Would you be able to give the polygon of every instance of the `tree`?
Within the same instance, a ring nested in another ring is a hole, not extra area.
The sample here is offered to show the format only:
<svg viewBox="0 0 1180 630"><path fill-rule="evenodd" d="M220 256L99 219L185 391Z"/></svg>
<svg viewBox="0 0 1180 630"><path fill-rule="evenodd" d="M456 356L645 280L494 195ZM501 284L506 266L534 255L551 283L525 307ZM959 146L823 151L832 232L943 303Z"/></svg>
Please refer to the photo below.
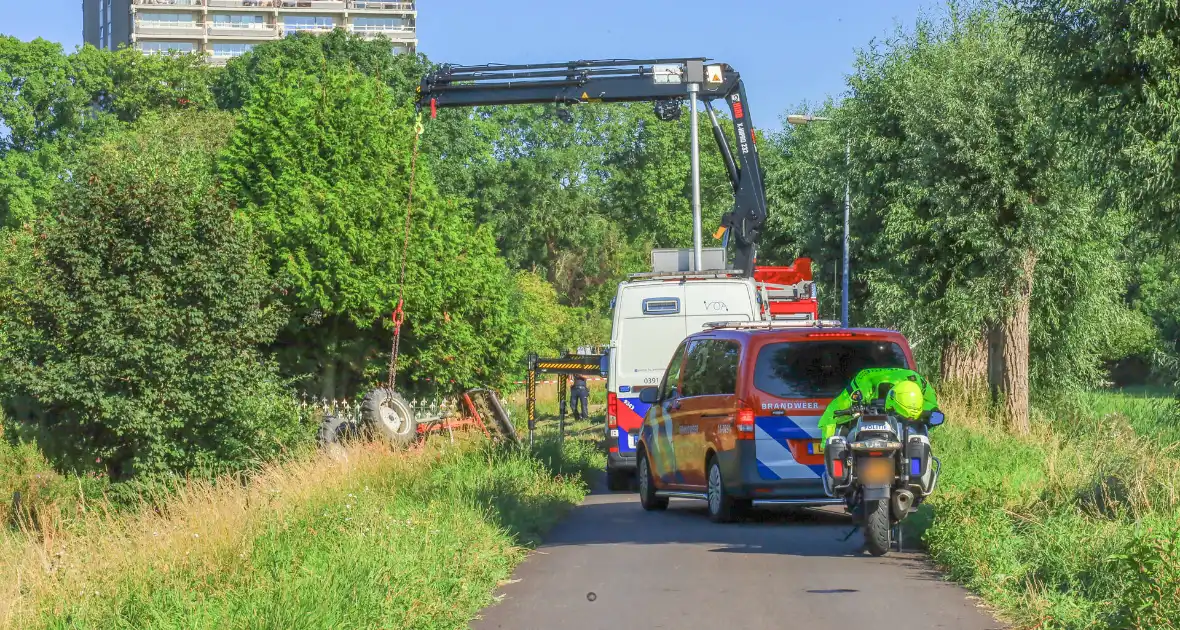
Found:
<svg viewBox="0 0 1180 630"><path fill-rule="evenodd" d="M132 122L146 111L208 109L214 106L210 86L216 71L196 55L144 55L137 50L103 51L87 45L67 56L59 44L39 39L27 43L0 35L0 124L9 129L7 135L0 138L0 225L16 225L35 216L47 203L55 180L69 170L72 157L81 147L117 127L117 121Z"/></svg>
<svg viewBox="0 0 1180 630"><path fill-rule="evenodd" d="M107 82L94 96L97 105L123 122L133 122L146 112L208 110L216 109L213 88L221 69L211 65L199 54L144 54L132 48L123 48L114 52L104 52L91 62L102 71Z"/></svg>
<svg viewBox="0 0 1180 630"><path fill-rule="evenodd" d="M214 163L232 121L227 115L153 115L83 151L70 178L54 190L55 213L27 224L19 240L31 248L30 258L7 257L0 377L5 409L18 436L32 437L63 468L79 470L103 469L114 481L246 464L306 438L290 397L258 349L270 341L283 318L250 225L235 212L216 181Z"/></svg>
<svg viewBox="0 0 1180 630"><path fill-rule="evenodd" d="M825 122L794 128L783 118L782 131L768 135L761 144L760 156L765 170L764 179L769 213L759 254L760 259L781 264L803 257L811 258L822 316L839 319L841 286L838 278L842 262L843 199L846 168L844 127ZM831 118L840 111L831 101L813 111L806 103L792 110ZM851 235L852 251L856 251L855 268L859 270L863 264L860 234L854 231ZM863 300L850 300L850 318L858 322L865 321L859 307ZM854 295L867 295L862 291L854 291Z"/></svg>
<svg viewBox="0 0 1180 630"><path fill-rule="evenodd" d="M619 266L629 245L625 227L612 220L602 198L605 180L610 176L603 160L604 141L611 123L609 108L600 106L579 107L571 109L572 123L559 120L552 108L520 106L477 110L478 116L488 122L487 128L500 131L493 144L495 159L479 169L474 197L477 221L492 227L503 255L514 268L540 270L568 303L578 305L597 298L596 293L613 278L625 271Z"/></svg>
<svg viewBox="0 0 1180 630"><path fill-rule="evenodd" d="M613 123L606 131L605 162L610 174L603 195L609 205L612 219L625 226L631 238L651 240L655 247L692 247L692 193L689 115L685 104L679 119L672 121L658 120L649 102L612 106ZM711 234L720 224L721 215L733 206L733 190L720 151L712 137L707 116L702 113L700 123L700 179L703 246L717 245ZM732 126L724 115L717 115L732 151L736 146Z"/></svg>
<svg viewBox="0 0 1180 630"><path fill-rule="evenodd" d="M822 110L833 122L785 131L772 141L776 155L768 160L768 198L785 205L770 222L781 234L771 246L813 256L822 265L839 254L843 179L848 172L852 186L853 318L859 323L896 327L910 335L926 368L940 371L943 383L977 388L990 381L1000 395L1003 414L1014 431L1027 431L1030 381L1054 387L1095 382L1102 361L1127 350L1111 343L1111 322L1130 322L1119 293L1126 270L1117 259L1127 228L1120 214L1096 212L1096 196L1078 175L1079 161L1070 153L1071 139L1056 121L1048 82L1035 61L1022 54L1022 35L1007 12L953 11L942 22L919 21L916 27L860 54L848 97L839 108L829 104ZM845 139L851 139L851 170L844 168Z"/></svg>
<svg viewBox="0 0 1180 630"><path fill-rule="evenodd" d="M0 128L6 128L6 133L0 136L0 225L17 225L35 215L38 209L47 203L54 178L64 169L65 161L77 145L77 138L98 124L87 117L87 107L100 79L84 70L85 64L78 63L78 57L67 57L59 44L39 39L26 43L12 37L0 36ZM89 51L78 56L91 57Z"/></svg>
<svg viewBox="0 0 1180 630"><path fill-rule="evenodd" d="M402 103L414 98L423 76L437 67L425 55L394 54L394 43L383 37L367 38L338 29L323 35L299 33L254 47L251 51L231 61L217 80L214 88L219 107L237 111L250 102L267 77L283 72L317 74L327 67L346 69L380 81L391 89L394 102ZM491 160L491 145L499 131L483 117L475 116L472 110L443 109L437 112L437 119L427 121L427 132L421 139L421 156L434 176L439 191L442 195L472 198L477 194L479 168Z"/></svg>
<svg viewBox="0 0 1180 630"><path fill-rule="evenodd" d="M473 227L469 209L461 201L439 197L425 161L412 165L413 110L381 81L334 64L310 72L277 63L261 66L222 165L224 174L267 243L272 274L291 290L285 299L292 312L276 346L287 374L315 374L314 391L329 398L350 395L386 376L378 360L389 346L388 322L402 294L401 274L409 184L416 178L404 291L407 317L401 348L401 386L429 378L446 382L496 384L513 358L511 282L506 265L498 258L489 230Z"/></svg>
<svg viewBox="0 0 1180 630"><path fill-rule="evenodd" d="M1172 3L1140 0L1012 0L1024 29L1029 33L1026 49L1050 70L1058 100L1067 111L1059 119L1083 140L1092 178L1099 189L1108 191L1104 200L1107 206L1134 205L1138 225L1152 232L1163 231L1170 241L1180 234L1180 184L1175 176L1180 160L1180 143L1175 141L1180 131L1180 82L1175 75L1176 60L1180 55L1180 16Z"/></svg>

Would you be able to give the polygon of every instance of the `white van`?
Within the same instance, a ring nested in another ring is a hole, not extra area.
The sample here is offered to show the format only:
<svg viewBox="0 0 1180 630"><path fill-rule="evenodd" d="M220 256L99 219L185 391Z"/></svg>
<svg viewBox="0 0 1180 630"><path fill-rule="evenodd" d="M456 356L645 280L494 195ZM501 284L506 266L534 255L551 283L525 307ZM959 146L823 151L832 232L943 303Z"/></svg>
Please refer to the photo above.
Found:
<svg viewBox="0 0 1180 630"><path fill-rule="evenodd" d="M815 284L811 282L810 259L800 259L790 267L758 267L753 278L726 271L659 271L634 275L618 286L614 302L611 340L607 353L607 397L606 436L609 449L606 470L610 490L624 490L635 470L635 445L648 405L639 400L639 390L658 385L674 351L683 339L711 322L762 320L772 318L815 318ZM653 255L653 268L659 269L662 263L657 255L678 250L657 250ZM788 277L793 284L783 285L775 282ZM682 254L679 262L671 265L683 267L686 259ZM786 309L763 307L763 304L783 305Z"/></svg>

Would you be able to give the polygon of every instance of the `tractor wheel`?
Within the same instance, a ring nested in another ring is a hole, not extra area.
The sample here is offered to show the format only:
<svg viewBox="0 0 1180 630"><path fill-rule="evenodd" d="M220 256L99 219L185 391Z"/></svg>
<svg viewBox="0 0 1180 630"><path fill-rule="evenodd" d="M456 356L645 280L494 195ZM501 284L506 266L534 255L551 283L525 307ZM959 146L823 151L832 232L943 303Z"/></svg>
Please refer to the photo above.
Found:
<svg viewBox="0 0 1180 630"><path fill-rule="evenodd" d="M412 406L400 395L388 389L379 387L368 393L362 401L362 422L375 434L384 438L396 446L407 447L417 439L417 423Z"/></svg>
<svg viewBox="0 0 1180 630"><path fill-rule="evenodd" d="M333 414L326 414L317 432L317 442L322 448L332 444L340 444L359 437L359 430L356 423L346 418Z"/></svg>

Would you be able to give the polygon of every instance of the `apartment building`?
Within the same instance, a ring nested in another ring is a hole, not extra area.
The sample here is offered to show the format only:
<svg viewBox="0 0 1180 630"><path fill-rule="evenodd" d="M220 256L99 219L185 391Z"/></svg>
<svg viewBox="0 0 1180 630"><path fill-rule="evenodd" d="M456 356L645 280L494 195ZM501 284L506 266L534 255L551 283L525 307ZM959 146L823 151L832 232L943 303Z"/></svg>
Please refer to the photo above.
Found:
<svg viewBox="0 0 1180 630"><path fill-rule="evenodd" d="M365 37L384 35L393 41L396 52L416 52L416 2L380 0L83 0L84 41L100 48L116 49L125 44L149 53L162 53L172 51L204 53L211 63L220 65L252 48L256 44L298 32L323 33L338 27Z"/></svg>

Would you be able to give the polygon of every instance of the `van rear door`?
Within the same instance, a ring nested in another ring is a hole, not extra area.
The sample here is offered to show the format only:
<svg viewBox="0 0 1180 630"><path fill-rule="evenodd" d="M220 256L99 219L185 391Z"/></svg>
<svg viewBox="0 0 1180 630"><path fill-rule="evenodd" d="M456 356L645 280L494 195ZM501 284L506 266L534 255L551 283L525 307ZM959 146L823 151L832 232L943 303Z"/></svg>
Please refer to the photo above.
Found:
<svg viewBox="0 0 1180 630"><path fill-rule="evenodd" d="M756 314L757 305L752 283L740 280L691 281L684 283L684 294L686 335L701 331L706 323L722 321L754 321Z"/></svg>
<svg viewBox="0 0 1180 630"><path fill-rule="evenodd" d="M633 453L640 428L649 406L639 400L639 389L658 385L674 351L686 336L684 318L684 295L683 284L676 282L636 284L623 288L617 302L611 366L613 380L610 384L618 399L617 415L618 429L617 445L619 453Z"/></svg>
<svg viewBox="0 0 1180 630"><path fill-rule="evenodd" d="M755 413L755 450L759 475L763 480L820 479L824 469L824 457L819 448L820 431L818 421L829 404L861 369L873 367L911 368L909 356L902 344L892 339L857 337L850 334L848 338L793 338L780 341L771 340L759 347L752 381L758 397Z"/></svg>

